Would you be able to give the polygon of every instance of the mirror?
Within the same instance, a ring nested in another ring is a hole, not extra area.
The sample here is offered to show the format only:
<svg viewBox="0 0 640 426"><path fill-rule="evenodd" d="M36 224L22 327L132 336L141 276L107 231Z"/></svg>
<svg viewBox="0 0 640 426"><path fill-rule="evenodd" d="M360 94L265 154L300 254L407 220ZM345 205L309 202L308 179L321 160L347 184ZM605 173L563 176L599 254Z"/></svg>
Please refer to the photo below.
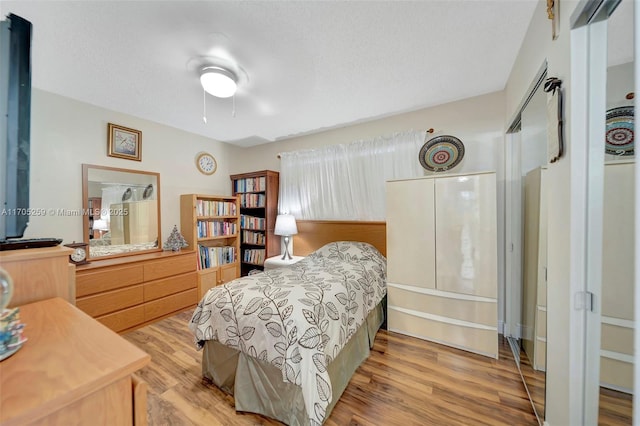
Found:
<svg viewBox="0 0 640 426"><path fill-rule="evenodd" d="M522 274L520 337L518 348L520 372L540 425L544 424L545 412L546 380L546 295L546 253L547 249L546 220L546 178L548 121L547 116L547 95L540 84L533 92L527 104L521 112L519 171L521 194L521 203L514 213L520 215L522 222L521 232Z"/></svg>
<svg viewBox="0 0 640 426"><path fill-rule="evenodd" d="M161 250L159 243L160 239L160 200L159 189L160 177L158 173L83 164L83 210L88 213L83 216L83 240L89 243L89 259L95 259L123 256Z"/></svg>

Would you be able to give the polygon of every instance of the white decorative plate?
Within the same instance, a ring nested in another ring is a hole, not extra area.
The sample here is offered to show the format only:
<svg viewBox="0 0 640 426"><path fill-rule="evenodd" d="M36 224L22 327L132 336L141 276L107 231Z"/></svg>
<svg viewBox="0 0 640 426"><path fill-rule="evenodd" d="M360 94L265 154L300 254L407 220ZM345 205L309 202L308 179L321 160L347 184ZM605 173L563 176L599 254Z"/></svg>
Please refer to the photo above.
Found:
<svg viewBox="0 0 640 426"><path fill-rule="evenodd" d="M606 116L606 129L605 150L607 154L621 156L630 156L634 155L634 110L633 106L628 106L609 109Z"/></svg>
<svg viewBox="0 0 640 426"><path fill-rule="evenodd" d="M423 145L419 153L419 161L423 168L430 171L440 172L449 170L458 165L464 157L465 149L463 143L456 137L448 135L433 137Z"/></svg>

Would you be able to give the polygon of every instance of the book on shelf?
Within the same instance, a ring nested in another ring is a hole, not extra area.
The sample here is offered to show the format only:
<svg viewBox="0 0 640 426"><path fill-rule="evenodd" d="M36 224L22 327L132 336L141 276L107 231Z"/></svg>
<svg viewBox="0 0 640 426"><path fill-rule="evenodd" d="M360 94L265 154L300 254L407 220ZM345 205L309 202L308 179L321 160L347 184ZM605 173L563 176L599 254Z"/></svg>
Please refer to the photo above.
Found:
<svg viewBox="0 0 640 426"><path fill-rule="evenodd" d="M241 228L246 229L265 229L266 223L264 218L246 215L241 215L240 220Z"/></svg>
<svg viewBox="0 0 640 426"><path fill-rule="evenodd" d="M249 193L245 194L240 194L240 206L243 208L264 208L266 205L266 198L265 194Z"/></svg>
<svg viewBox="0 0 640 426"><path fill-rule="evenodd" d="M258 192L266 190L266 179L263 175L262 177L248 178L238 179L234 181L234 188L236 193L243 192Z"/></svg>
<svg viewBox="0 0 640 426"><path fill-rule="evenodd" d="M198 257L198 270L206 269L236 262L236 248L233 246L221 246L211 247L200 245L198 245L199 256Z"/></svg>
<svg viewBox="0 0 640 426"><path fill-rule="evenodd" d="M242 233L242 242L247 244L260 245L265 245L266 241L266 238L264 233L245 230Z"/></svg>
<svg viewBox="0 0 640 426"><path fill-rule="evenodd" d="M265 259L265 249L247 249L249 250L244 250L243 259L244 262L255 264L263 264Z"/></svg>
<svg viewBox="0 0 640 426"><path fill-rule="evenodd" d="M218 201L198 199L196 202L196 210L198 216L232 216L236 215L236 202Z"/></svg>
<svg viewBox="0 0 640 426"><path fill-rule="evenodd" d="M237 233L237 227L236 223L224 221L197 221L197 234L198 238L202 238L224 236L231 236Z"/></svg>

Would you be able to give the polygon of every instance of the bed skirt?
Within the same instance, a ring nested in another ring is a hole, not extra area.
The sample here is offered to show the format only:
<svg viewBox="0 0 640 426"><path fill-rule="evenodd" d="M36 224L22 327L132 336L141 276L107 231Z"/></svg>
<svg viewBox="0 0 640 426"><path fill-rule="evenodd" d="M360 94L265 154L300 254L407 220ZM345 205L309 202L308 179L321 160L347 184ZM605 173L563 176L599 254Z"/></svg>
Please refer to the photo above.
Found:
<svg viewBox="0 0 640 426"><path fill-rule="evenodd" d="M220 389L234 396L236 411L258 413L278 420L291 426L309 425L309 417L306 412L301 387L282 381L282 371L271 364L250 356L212 340L205 342L202 362L203 376L213 381ZM376 333L384 321L385 312L382 301L369 314L365 323L358 330L328 367L332 390L332 400L327 409L325 420L327 418L358 367L367 358L374 343Z"/></svg>

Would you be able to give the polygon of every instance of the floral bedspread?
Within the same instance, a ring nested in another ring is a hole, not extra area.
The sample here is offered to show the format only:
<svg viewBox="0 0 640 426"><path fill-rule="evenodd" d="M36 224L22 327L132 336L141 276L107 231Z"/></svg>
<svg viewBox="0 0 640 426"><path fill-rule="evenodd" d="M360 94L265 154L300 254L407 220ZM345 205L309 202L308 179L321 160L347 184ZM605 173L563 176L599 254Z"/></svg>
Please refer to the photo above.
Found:
<svg viewBox="0 0 640 426"><path fill-rule="evenodd" d="M332 392L327 367L370 313L386 294L386 259L371 245L359 242L335 242L326 245L295 264L240 278L209 290L197 306L189 325L200 348L206 340L215 340L275 366L282 371L282 380L301 386L306 408L311 426L324 423L326 410L332 399Z"/></svg>

